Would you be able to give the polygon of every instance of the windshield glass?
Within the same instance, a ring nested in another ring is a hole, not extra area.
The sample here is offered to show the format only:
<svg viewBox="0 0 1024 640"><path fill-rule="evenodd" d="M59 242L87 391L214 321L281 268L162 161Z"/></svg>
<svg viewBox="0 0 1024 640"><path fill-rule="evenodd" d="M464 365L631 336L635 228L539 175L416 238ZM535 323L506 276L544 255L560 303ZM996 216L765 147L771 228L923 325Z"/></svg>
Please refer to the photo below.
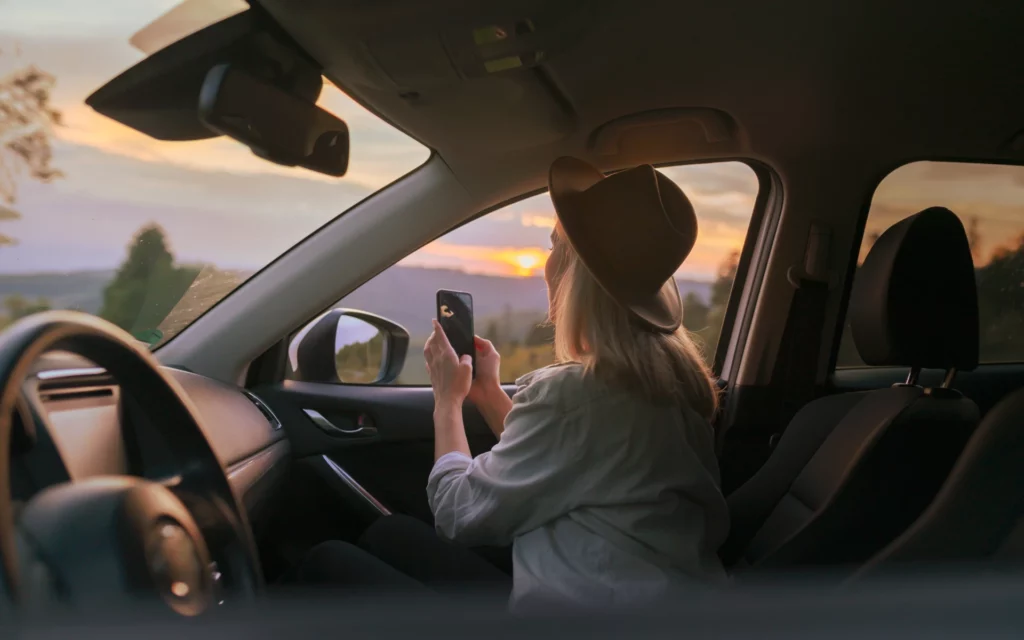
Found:
<svg viewBox="0 0 1024 640"><path fill-rule="evenodd" d="M354 102L326 80L319 104L348 123L351 139L350 169L345 178L331 178L305 170L279 166L255 157L246 146L226 138L184 142L158 141L92 111L83 101L96 89L155 50L194 31L247 8L244 0L105 0L98 4L79 0L0 0L0 328L32 312L53 308L75 309L105 317L154 347L168 340L256 272L341 212L425 162L429 150Z"/></svg>

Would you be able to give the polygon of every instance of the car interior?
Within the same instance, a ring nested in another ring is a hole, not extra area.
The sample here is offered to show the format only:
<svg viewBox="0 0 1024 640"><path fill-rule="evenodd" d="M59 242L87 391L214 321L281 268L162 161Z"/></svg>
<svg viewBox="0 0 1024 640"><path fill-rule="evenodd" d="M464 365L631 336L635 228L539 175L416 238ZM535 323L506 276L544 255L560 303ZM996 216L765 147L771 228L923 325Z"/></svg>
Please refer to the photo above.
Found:
<svg viewBox="0 0 1024 640"><path fill-rule="evenodd" d="M1001 202L990 251L980 255L968 203L997 197L986 172L1012 171L1024 162L1024 61L1018 41L1024 3L1002 0L973 4L684 2L392 0L249 0L244 10L168 43L93 92L84 103L101 115L161 141L228 136L266 160L332 176L356 171L358 140L335 115L316 115L331 138L311 152L291 149L286 112L314 109L321 75L365 109L430 149L426 162L338 215L254 274L152 352L112 325L84 313L53 311L27 316L0 333L0 544L6 598L23 603L39 598L100 603L148 588L181 615L275 591L309 549L326 540L356 541L373 522L399 513L433 523L424 488L433 461L433 396L429 386L404 382L417 346L415 327L379 308L357 308L349 296L419 249L510 205L544 193L549 165L560 156L577 156L609 173L647 162L663 170L732 161L748 167L757 189L721 314L721 337L707 355L723 395L713 427L732 530L720 554L735 582L815 571L837 588L868 576L955 564L986 572L1011 566L1023 551L1024 358L1024 305L1023 200ZM956 203L923 189L886 190L887 179L916 167L936 172L951 166L979 179L976 189ZM241 69L263 80L244 90L281 110L265 126L281 134L255 141L221 97L248 81ZM358 324L380 337L368 378L345 378L338 336ZM479 455L497 441L471 406L465 416L470 448ZM153 562L194 545L201 566ZM510 571L509 549L483 549L484 556ZM1009 285L989 285L996 263L1009 269ZM915 208L879 205L890 191Z"/></svg>

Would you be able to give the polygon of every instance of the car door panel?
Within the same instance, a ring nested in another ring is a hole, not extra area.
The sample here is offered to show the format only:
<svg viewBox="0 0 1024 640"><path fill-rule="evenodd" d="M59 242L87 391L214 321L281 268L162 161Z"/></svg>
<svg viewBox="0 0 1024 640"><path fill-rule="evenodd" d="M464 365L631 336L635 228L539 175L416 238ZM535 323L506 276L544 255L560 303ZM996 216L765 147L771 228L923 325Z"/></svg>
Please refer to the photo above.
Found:
<svg viewBox="0 0 1024 640"><path fill-rule="evenodd" d="M358 492L361 487L389 511L407 514L432 523L432 517L426 500L425 485L434 460L433 393L429 387L346 385L286 381L279 384L262 386L254 390L275 412L287 431L294 456L316 470L318 476L326 480L335 492ZM490 449L497 441L479 412L467 404L464 419L471 452L476 456ZM350 431L369 426L376 431L372 434L330 435L315 423L306 410L313 410L337 427ZM353 488L338 472L353 479L358 488ZM351 504L353 495L341 496L343 502Z"/></svg>

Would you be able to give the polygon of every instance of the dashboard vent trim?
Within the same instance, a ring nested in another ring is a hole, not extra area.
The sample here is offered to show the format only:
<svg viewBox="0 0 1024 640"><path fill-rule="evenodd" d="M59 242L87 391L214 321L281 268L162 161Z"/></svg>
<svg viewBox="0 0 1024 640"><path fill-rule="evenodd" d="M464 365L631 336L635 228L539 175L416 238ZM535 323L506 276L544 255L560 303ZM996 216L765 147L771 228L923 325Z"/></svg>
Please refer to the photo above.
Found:
<svg viewBox="0 0 1024 640"><path fill-rule="evenodd" d="M276 431L281 430L283 426L281 422L273 412L260 398L250 391L246 389L241 389L241 391L257 408L265 417L271 425L272 429Z"/></svg>

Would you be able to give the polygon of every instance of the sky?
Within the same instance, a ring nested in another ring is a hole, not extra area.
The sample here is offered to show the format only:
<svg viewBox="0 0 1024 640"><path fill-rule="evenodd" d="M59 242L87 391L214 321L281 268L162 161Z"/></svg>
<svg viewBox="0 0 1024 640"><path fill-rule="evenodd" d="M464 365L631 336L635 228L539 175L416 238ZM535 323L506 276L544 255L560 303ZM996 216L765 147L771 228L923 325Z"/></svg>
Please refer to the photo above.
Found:
<svg viewBox="0 0 1024 640"><path fill-rule="evenodd" d="M0 76L32 64L56 76L53 105L63 113L64 125L53 129L54 165L65 177L45 185L17 176L17 209L23 216L19 221L0 221L0 233L17 239L17 246L0 248L0 274L114 268L120 263L135 232L151 221L165 228L172 251L181 263L212 263L222 268L258 269L357 202L424 163L430 151L352 101L334 86L326 86L320 104L348 122L351 133L350 171L343 179L327 178L305 170L279 167L255 157L242 145L224 138L193 142L164 142L151 139L94 112L83 103L88 94L147 55L131 44L132 36L178 4L178 0L105 0L98 4L74 0L0 0ZM555 216L546 194L525 200L463 227L404 259L403 264L447 268L511 276L541 273ZM701 219L701 238L680 274L710 280L723 260L743 241L757 185L752 170L738 162L665 171L685 185ZM231 10L240 0L197 0L191 7ZM147 33L151 48L167 33Z"/></svg>
<svg viewBox="0 0 1024 640"><path fill-rule="evenodd" d="M351 132L350 171L343 179L328 178L305 170L280 167L254 157L246 147L225 138L178 143L156 141L93 112L83 102L91 92L147 55L131 44L132 36L178 5L180 0L0 0L0 77L32 64L56 76L52 104L63 113L64 125L53 129L54 165L65 177L46 185L16 175L18 220L0 220L0 233L17 239L18 245L0 247L0 273L58 272L114 268L120 263L135 232L151 222L163 226L179 263L210 263L221 268L258 269L362 199L424 163L430 151L352 101L335 87L326 85L320 104L347 121ZM976 215L981 259L1021 233L1016 211L1024 200L1024 170L1013 168L992 174L962 169L962 165L922 163L898 170L880 185L868 224L868 234L933 203ZM554 214L546 194L521 201L466 225L407 257L402 264L512 276L538 275L544 266ZM742 247L758 186L753 172L745 164L733 162L662 169L684 188L696 208L700 226L698 243L678 274L710 281L728 255ZM177 25L202 15L202 11L236 11L240 0L191 0L187 11L177 10ZM144 37L150 48L164 42L169 33L151 28Z"/></svg>

